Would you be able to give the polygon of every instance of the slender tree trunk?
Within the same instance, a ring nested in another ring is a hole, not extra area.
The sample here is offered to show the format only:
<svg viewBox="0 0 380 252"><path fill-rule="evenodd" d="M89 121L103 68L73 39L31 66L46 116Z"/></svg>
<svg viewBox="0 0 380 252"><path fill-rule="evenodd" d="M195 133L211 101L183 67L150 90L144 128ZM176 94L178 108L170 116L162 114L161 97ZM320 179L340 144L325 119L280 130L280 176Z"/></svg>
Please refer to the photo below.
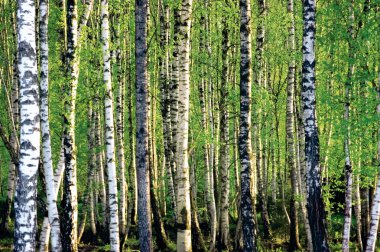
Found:
<svg viewBox="0 0 380 252"><path fill-rule="evenodd" d="M18 56L18 67L20 94L20 139L19 162L17 169L18 174L17 178L15 199L14 206L15 212L14 251L35 251L36 247L37 215L37 183L38 169L40 157L40 126L39 95L37 69L36 40L35 27L35 4L33 0L27 0L25 1L18 1L17 14L17 30L18 42L17 46Z"/></svg>
<svg viewBox="0 0 380 252"><path fill-rule="evenodd" d="M128 49L125 53L125 62L126 74L124 75L128 84L126 97L129 97L127 106L128 122L129 149L129 153L128 176L129 181L128 192L129 197L128 206L127 225L125 235L123 238L123 246L125 245L125 241L127 240L130 228L131 228L132 224L135 225L137 221L137 199L138 201L137 192L136 164L135 135L133 125L133 91L132 91L134 83L132 82L131 69L132 62L131 59L132 49L131 44L129 41L129 37L127 37L124 42L124 43L128 45Z"/></svg>
<svg viewBox="0 0 380 252"><path fill-rule="evenodd" d="M86 223L87 215L87 211L91 212L90 213L90 225L92 233L95 239L97 234L96 229L95 214L94 209L95 209L94 205L95 175L95 166L96 162L94 150L95 142L95 121L96 119L95 114L92 108L92 104L90 102L88 113L88 131L87 136L89 153L88 154L88 168L86 184L86 188L83 196L83 200L82 219L78 231L78 243L80 243L82 235L83 235Z"/></svg>
<svg viewBox="0 0 380 252"><path fill-rule="evenodd" d="M257 110L254 114L255 119L253 127L254 135L254 140L256 144L256 181L253 186L255 195L257 192L259 206L262 213L261 218L263 222L264 232L264 238L269 239L271 236L270 225L269 220L269 216L265 199L265 190L263 186L265 161L263 158L263 148L261 138L261 132L262 122L259 120L262 116L262 111L259 105ZM265 0L258 0L257 2L259 10L258 17L257 31L256 46L256 51L255 58L256 68L254 76L254 82L255 86L259 91L262 87L264 90L264 64L263 55L264 49L265 31L266 5ZM260 93L257 98L263 99Z"/></svg>
<svg viewBox="0 0 380 252"><path fill-rule="evenodd" d="M13 77L11 95L11 109L12 113L11 118L13 128L11 134L10 139L10 143L13 149L13 150L17 151L19 147L19 143L17 133L18 135L19 117L19 83L17 75L17 53L16 53L13 65ZM8 179L7 190L7 196L4 210L2 215L3 217L0 230L3 234L9 233L9 228L10 214L11 210L15 191L16 171L16 165L12 160L9 165Z"/></svg>
<svg viewBox="0 0 380 252"><path fill-rule="evenodd" d="M177 143L178 121L178 102L179 88L178 84L179 80L179 74L178 70L179 58L178 54L179 50L179 34L180 24L179 15L179 11L176 6L174 9L174 34L173 41L174 39L173 46L173 58L171 76L170 92L171 96L170 112L171 128L171 165L175 195L177 197L177 152ZM177 202L179 200L176 198Z"/></svg>
<svg viewBox="0 0 380 252"><path fill-rule="evenodd" d="M188 145L190 98L190 32L192 12L192 0L182 0L179 16L179 24L180 22L179 33L178 60L178 71L179 75L178 82L178 106L177 151L177 178L179 182L177 185L177 251L192 251L191 240L191 211L190 192L189 173L188 150Z"/></svg>
<svg viewBox="0 0 380 252"><path fill-rule="evenodd" d="M190 169L190 185L191 191L190 189L191 209L191 219L192 245L193 251L204 252L208 251L208 250L205 244L204 237L201 230L198 218L198 209L196 199L196 175L195 168L196 166L194 158Z"/></svg>
<svg viewBox="0 0 380 252"><path fill-rule="evenodd" d="M380 213L380 171L378 174L378 178L377 185L375 193L372 204L370 217L369 231L365 251L367 252L371 252L375 251L378 229ZM377 114L380 115L380 72L379 70L378 81L378 97ZM378 160L380 156L380 137L378 140ZM378 138L380 135L380 130L378 130ZM379 166L379 172L380 170L380 164Z"/></svg>
<svg viewBox="0 0 380 252"><path fill-rule="evenodd" d="M172 140L171 137L171 126L170 119L171 121L170 98L170 92L169 59L169 36L170 12L167 3L164 3L161 9L160 16L161 35L160 40L161 52L163 56L160 57L160 71L161 93L161 97L162 101L161 105L161 109L163 121L164 150L165 162L169 194L172 208L174 212L176 208L176 201L172 170L171 154L172 150L170 145Z"/></svg>
<svg viewBox="0 0 380 252"><path fill-rule="evenodd" d="M362 233L361 235L362 239L363 245L363 250L366 249L368 236L370 219L369 212L370 212L369 205L370 205L369 198L369 189L367 188L363 188L360 193L361 197L361 207L362 211L361 212L361 219L362 225L361 223L362 229L361 228Z"/></svg>
<svg viewBox="0 0 380 252"><path fill-rule="evenodd" d="M147 33L148 19L147 15L149 5L148 0L137 0L135 8L136 34L135 32L136 78L136 137L137 141L136 148L137 171L138 201L138 220L139 230L140 250L146 252L153 251L151 219L150 190L149 162L148 149L148 130L149 104L147 62Z"/></svg>
<svg viewBox="0 0 380 252"><path fill-rule="evenodd" d="M40 121L41 125L42 141L42 156L46 185L46 189L49 223L51 227L51 249L58 252L62 250L61 243L61 239L60 224L56 199L56 191L54 179L54 175L52 158L51 139L50 135L48 95L49 93L49 63L48 58L49 54L48 45L48 30L49 0L41 0L39 5L40 11L40 54L41 74L40 79L41 101L40 107L41 117Z"/></svg>
<svg viewBox="0 0 380 252"><path fill-rule="evenodd" d="M77 225L78 213L77 190L76 165L75 127L75 116L76 100L79 70L79 46L78 41L81 37L81 32L86 24L94 2L90 0L85 2L87 6L81 20L79 28L78 27L78 19L77 0L67 0L66 22L67 28L66 34L67 44L66 60L68 83L66 92L67 98L64 103L65 111L63 120L64 126L64 145L65 165L64 188L64 194L61 204L63 209L61 221L62 243L62 249L65 251L77 251Z"/></svg>
<svg viewBox="0 0 380 252"><path fill-rule="evenodd" d="M108 0L102 0L101 3L102 31L101 35L103 46L103 82L106 88L105 103L105 133L106 155L107 164L108 186L108 197L109 221L110 251L120 251L118 208L118 199L116 173L115 151L114 112L114 105L111 81L110 51L109 40L110 42L109 25ZM120 190L124 191L124 187Z"/></svg>
<svg viewBox="0 0 380 252"><path fill-rule="evenodd" d="M99 183L98 187L100 199L101 208L102 224L102 228L106 228L106 224L108 219L107 208L106 190L104 174L104 164L102 144L101 129L101 118L100 112L101 110L101 106L98 98L95 98L94 101L95 125L95 138L96 160L96 164Z"/></svg>
<svg viewBox="0 0 380 252"><path fill-rule="evenodd" d="M202 76L199 85L199 90L202 119L202 127L206 138L202 149L203 149L204 164L206 173L205 176L205 187L207 207L207 211L210 221L210 245L209 250L214 252L216 241L217 219L217 213L215 195L214 179L215 155L216 147L214 143L215 132L214 127L215 126L213 114L214 107L213 104L213 82L208 80L208 70L207 66L201 66L201 72ZM205 57L210 57L210 51L211 49L208 42L209 29L208 25L208 15L203 12L200 22L201 27L200 42L200 48L201 54ZM204 5L208 8L208 0L204 1Z"/></svg>
<svg viewBox="0 0 380 252"><path fill-rule="evenodd" d="M289 250L294 251L301 248L299 240L298 215L298 207L297 198L299 194L298 187L297 173L297 169L295 161L294 128L294 99L295 77L295 24L294 19L293 0L288 0L288 4L287 11L291 18L291 23L289 27L288 44L291 57L288 65L287 88L286 118L286 131L287 153L287 160L288 166L290 170L291 176L291 184L292 190L290 204L291 223L290 226L290 243Z"/></svg>
<svg viewBox="0 0 380 252"><path fill-rule="evenodd" d="M309 222L312 233L313 249L318 252L329 251L327 240L327 234L324 205L322 195L322 186L320 176L319 149L319 142L316 118L316 105L315 82L315 43L316 21L315 17L316 5L315 0L305 0L303 3L303 20L304 24L303 33L303 47L302 84L303 122L305 126L305 155L307 175L307 205Z"/></svg>
<svg viewBox="0 0 380 252"><path fill-rule="evenodd" d="M169 246L168 239L166 235L163 223L161 214L159 210L159 202L154 190L154 187L152 177L150 180L150 191L151 195L150 196L153 219L153 224L155 231L156 242L157 246L160 250L164 250L168 248ZM152 169L152 164L151 162L149 166L150 168L150 174L153 174ZM148 154L151 155L152 151L151 147Z"/></svg>
<svg viewBox="0 0 380 252"><path fill-rule="evenodd" d="M240 66L240 124L239 147L241 166L241 200L240 205L242 227L243 247L243 251L256 251L256 242L255 223L253 214L252 195L251 185L252 183L252 179L251 175L253 167L251 159L252 154L251 139L251 78L252 74L251 63L251 28L250 24L251 10L251 5L250 0L240 0L240 51L241 55Z"/></svg>
<svg viewBox="0 0 380 252"><path fill-rule="evenodd" d="M137 212L137 204L138 199L137 190L136 164L136 155L134 131L133 120L133 115L132 111L133 105L132 96L133 98L132 92L132 88L131 71L129 67L128 72L128 84L129 82L128 89L128 97L130 97L128 103L128 114L129 136L130 155L129 174L129 187L128 189L131 196L130 199L128 211L128 220L127 224L126 237L130 228L131 224L136 224ZM128 58L130 60L129 64L132 64L131 61L130 54Z"/></svg>
<svg viewBox="0 0 380 252"><path fill-rule="evenodd" d="M19 85L17 67L17 50L14 54L12 73L12 78L10 103L9 106L11 123L12 129L10 137L10 144L15 152L16 153L18 152L19 144L18 134L19 126L19 119L20 115L19 110ZM9 163L8 181L7 188L7 196L4 209L2 216L2 222L0 228L1 233L5 235L10 233L9 229L10 215L13 203L13 199L15 191L16 171L16 165L13 161ZM12 26L13 30L12 35L16 41L16 32L17 22L14 22L15 15L14 13L11 17ZM7 37L7 28L4 33L4 37L3 41L6 41ZM9 49L8 50L7 55L10 56ZM11 66L9 65L9 70L11 70Z"/></svg>
<svg viewBox="0 0 380 252"><path fill-rule="evenodd" d="M78 210L77 195L76 160L75 131L75 110L77 89L78 79L79 65L77 45L78 37L77 32L78 28L77 21L77 0L68 0L67 3L67 47L67 58L66 56L69 83L67 89L67 101L65 101L64 132L65 169L64 184L64 193L62 203L63 212L61 221L62 241L62 247L63 251L73 252L77 251L77 228Z"/></svg>
<svg viewBox="0 0 380 252"><path fill-rule="evenodd" d="M353 194L355 204L354 207L356 222L356 230L357 240L360 251L363 251L362 234L362 225L361 216L361 212L360 185L360 176L361 175L358 174L354 175L354 196ZM358 169L359 173L360 171L361 165L361 161L359 156ZM362 148L359 148L359 153L361 153L360 149Z"/></svg>
<svg viewBox="0 0 380 252"><path fill-rule="evenodd" d="M124 115L125 93L125 79L121 76L123 75L121 58L120 39L117 39L118 46L116 59L118 68L117 76L118 84L118 92L116 100L116 111L117 117L116 122L117 144L118 148L117 153L119 172L120 182L119 181L120 193L120 209L119 213L120 223L120 237L124 237L125 235L127 223L126 215L127 207L127 188L128 188L125 175L125 167L124 144Z"/></svg>
<svg viewBox="0 0 380 252"><path fill-rule="evenodd" d="M54 185L56 190L55 191L54 199L57 200L58 196L59 189L61 185L63 175L65 166L64 157L64 155L63 140L61 144L60 158L58 164L58 166L54 172ZM42 224L40 236L39 234L39 251L44 251L48 250L49 241L50 237L50 226L48 216L45 216Z"/></svg>
<svg viewBox="0 0 380 252"><path fill-rule="evenodd" d="M354 38L354 30L353 24L354 20L353 5L353 1L350 7L350 26L349 31L350 35L349 40L349 67L348 71L347 80L345 84L345 93L344 120L346 125L345 132L344 148L345 152L345 173L346 183L345 198L344 221L343 237L342 246L342 252L349 252L349 246L351 225L352 209L352 190L353 178L351 161L350 152L350 123L349 119L350 115L350 99L351 85L354 68L352 61L353 58L351 40L355 39Z"/></svg>
<svg viewBox="0 0 380 252"><path fill-rule="evenodd" d="M223 37L222 44L222 81L220 91L220 107L221 119L220 123L221 127L220 142L221 145L220 150L221 165L220 174L220 203L219 226L220 224L219 233L219 242L221 250L228 250L230 245L229 224L229 195L230 191L229 182L230 151L229 138L229 102L228 98L229 96L228 75L229 65L228 56L229 40L228 35L229 35L226 21L223 18L223 29L222 33Z"/></svg>
<svg viewBox="0 0 380 252"><path fill-rule="evenodd" d="M297 130L298 143L296 144L297 150L297 158L298 158L297 162L298 172L297 170L299 192L301 196L300 204L302 213L302 219L304 223L306 233L307 245L307 249L309 252L313 252L312 236L309 222L305 199L307 198L306 189L306 182L305 159L305 136L304 129L302 121L302 114L300 106L296 103L295 108L297 117L296 124L297 127L296 132ZM300 102L300 95L296 88L296 100Z"/></svg>

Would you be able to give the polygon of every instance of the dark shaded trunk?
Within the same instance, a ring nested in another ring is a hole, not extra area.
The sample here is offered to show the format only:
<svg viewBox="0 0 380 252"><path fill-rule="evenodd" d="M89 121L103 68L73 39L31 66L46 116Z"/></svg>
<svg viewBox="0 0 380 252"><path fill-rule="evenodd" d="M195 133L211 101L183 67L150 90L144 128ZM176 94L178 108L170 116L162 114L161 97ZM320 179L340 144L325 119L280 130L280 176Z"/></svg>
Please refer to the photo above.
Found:
<svg viewBox="0 0 380 252"><path fill-rule="evenodd" d="M241 55L240 66L240 124L239 147L241 166L241 198L240 207L242 228L243 246L243 251L256 251L256 243L255 222L253 213L252 194L251 185L252 187L252 180L251 175L253 167L251 160L252 153L251 140L251 77L252 73L251 66L251 26L250 28L251 5L250 0L240 0L240 51Z"/></svg>
<svg viewBox="0 0 380 252"><path fill-rule="evenodd" d="M138 202L138 222L139 230L140 250L146 252L153 251L151 217L150 184L148 146L148 124L149 102L147 72L147 30L148 0L137 0L135 4L135 20L136 24L135 41L136 73L136 151Z"/></svg>
<svg viewBox="0 0 380 252"><path fill-rule="evenodd" d="M76 158L75 135L75 114L76 92L78 81L78 66L77 33L77 0L67 0L67 15L66 19L67 25L67 52L66 57L68 81L68 85L66 89L68 99L65 102L65 114L63 119L64 123L64 150L65 162L64 185L64 191L63 198L61 203L62 207L61 229L62 237L62 247L63 251L77 251L77 220L78 216L76 177Z"/></svg>
<svg viewBox="0 0 380 252"><path fill-rule="evenodd" d="M303 53L302 76L302 91L303 117L305 128L305 152L307 175L307 205L309 222L312 234L313 246L314 251L322 252L329 251L325 214L324 204L322 196L322 186L320 176L319 149L319 140L316 119L316 103L315 80L315 57L316 9L316 5L315 0L304 0L303 5L303 19L304 23L303 32Z"/></svg>
<svg viewBox="0 0 380 252"><path fill-rule="evenodd" d="M155 230L156 246L161 250L165 250L169 247L169 243L168 238L165 232L164 226L162 220L161 212L159 210L159 203L156 196L154 191L153 188L152 181L150 186L151 198L151 205L153 217L153 226Z"/></svg>
<svg viewBox="0 0 380 252"><path fill-rule="evenodd" d="M361 233L362 240L362 244L363 248L366 248L368 235L369 227L370 216L369 215L370 210L369 209L369 190L368 188L364 188L360 190L361 198L361 210L362 208L361 214L362 230L361 228L362 235Z"/></svg>

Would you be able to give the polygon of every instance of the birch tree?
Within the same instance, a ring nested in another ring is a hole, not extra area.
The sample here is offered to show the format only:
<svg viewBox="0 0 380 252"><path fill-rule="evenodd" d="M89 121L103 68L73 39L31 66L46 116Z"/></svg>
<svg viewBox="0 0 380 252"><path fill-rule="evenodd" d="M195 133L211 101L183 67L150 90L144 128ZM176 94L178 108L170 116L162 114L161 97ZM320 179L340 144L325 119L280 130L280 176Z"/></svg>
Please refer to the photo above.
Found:
<svg viewBox="0 0 380 252"><path fill-rule="evenodd" d="M111 81L110 49L109 42L110 41L109 26L108 0L101 0L101 16L102 18L101 33L103 56L103 82L106 88L105 101L105 133L106 155L107 164L108 186L108 196L109 222L109 230L111 251L120 251L119 230L118 199L116 173L115 150L114 110L113 95ZM120 189L124 191L124 188Z"/></svg>
<svg viewBox="0 0 380 252"><path fill-rule="evenodd" d="M303 53L302 74L302 90L301 95L303 110L303 120L305 132L305 154L307 174L307 205L309 222L312 233L313 251L329 251L329 247L327 241L327 232L325 220L325 214L324 205L322 197L322 188L320 176L319 149L319 141L316 118L315 70L315 57L316 11L316 4L315 0L305 0L303 3L303 36L302 49Z"/></svg>
<svg viewBox="0 0 380 252"><path fill-rule="evenodd" d="M40 157L40 124L39 95L37 69L36 38L35 27L35 4L33 0L27 0L25 1L18 1L17 14L17 41L18 65L17 65L20 89L20 140L19 163L17 169L18 174L17 178L15 200L14 204L15 214L14 251L35 251L36 245L37 217L37 183L38 169Z"/></svg>
<svg viewBox="0 0 380 252"><path fill-rule="evenodd" d="M298 187L297 174L297 169L295 161L294 128L294 100L295 78L295 26L293 8L293 0L288 0L288 8L287 10L291 17L291 23L288 29L289 31L288 40L290 55L290 60L288 65L287 88L286 116L286 131L287 153L287 159L288 165L290 169L291 175L291 184L292 190L290 206L291 221L290 230L290 245L289 250L294 251L300 248L298 222L298 205L295 198L299 195Z"/></svg>
<svg viewBox="0 0 380 252"><path fill-rule="evenodd" d="M251 15L251 5L250 0L240 0L240 51L241 55L240 64L240 123L239 148L241 167L241 198L240 207L242 227L243 247L243 251L256 251L256 243L255 222L253 212L252 183L252 179L251 175L253 167L251 157L252 157L251 136L251 80L252 76L251 59L251 27L250 23Z"/></svg>
<svg viewBox="0 0 380 252"><path fill-rule="evenodd" d="M354 28L353 26L354 18L353 1L350 7L350 16L349 20L350 24L349 31L350 34L348 50L349 50L349 68L347 76L347 80L345 84L345 101L344 110L345 134L344 144L345 158L345 175L346 181L345 200L344 221L343 238L342 247L342 251L349 252L349 245L351 225L352 209L352 188L353 180L352 167L350 153L350 128L349 124L350 112L350 97L352 77L354 70L353 61L353 54L352 41L354 38Z"/></svg>
<svg viewBox="0 0 380 252"><path fill-rule="evenodd" d="M161 93L162 100L161 107L163 122L164 151L169 194L171 198L171 205L173 210L176 211L176 201L174 185L173 179L172 158L173 160L172 153L171 144L172 140L171 127L171 97L170 93L169 52L169 40L170 32L169 28L170 22L170 11L169 7L167 3L163 3L161 8L160 15L160 29L161 27L160 46L162 51L162 55L160 58L160 71Z"/></svg>
<svg viewBox="0 0 380 252"><path fill-rule="evenodd" d="M376 189L371 208L370 219L368 238L367 237L365 252L374 252L376 247L376 244L378 229L380 213L380 171L378 174L378 178L377 185ZM378 85L377 87L378 97L377 114L380 115L380 71L378 70L379 71L378 78ZM378 160L380 157L380 131L378 128L378 140L377 138L378 144ZM380 167L378 164L378 169L380 169Z"/></svg>
<svg viewBox="0 0 380 252"><path fill-rule="evenodd" d="M223 74L220 92L221 102L220 108L221 110L221 123L220 121L221 129L220 140L221 146L220 155L221 155L220 184L221 191L220 194L220 211L219 220L220 226L219 230L220 236L219 242L222 249L229 249L230 242L229 227L229 195L230 191L229 184L230 149L229 126L229 82L228 78L229 68L228 53L230 44L229 43L229 29L226 20L223 18L223 28L222 32L223 36L222 45L222 70Z"/></svg>
<svg viewBox="0 0 380 252"><path fill-rule="evenodd" d="M136 70L136 152L138 201L138 222L139 230L140 250L146 252L153 251L151 218L150 191L149 159L148 152L148 132L149 101L148 86L147 63L147 40L148 10L149 4L148 0L137 0L135 6L135 19L136 25L135 40Z"/></svg>
<svg viewBox="0 0 380 252"><path fill-rule="evenodd" d="M178 58L178 71L179 75L178 84L179 88L178 101L178 111L177 146L176 150L177 156L177 178L178 182L177 189L177 251L192 251L191 240L191 213L189 168L188 145L190 98L190 32L192 13L192 0L182 0L179 15L179 35Z"/></svg>
<svg viewBox="0 0 380 252"><path fill-rule="evenodd" d="M67 16L66 20L67 24L67 53L66 57L69 82L67 89L68 94L68 98L65 104L65 110L64 121L65 125L64 132L65 173L64 180L64 194L62 202L64 211L63 211L61 223L62 239L62 247L64 251L68 251L77 252L77 224L78 216L77 189L76 182L77 184L75 133L75 113L79 66L78 55L78 40L77 31L78 27L77 20L77 0L67 0Z"/></svg>
<svg viewBox="0 0 380 252"><path fill-rule="evenodd" d="M56 189L54 179L54 175L52 159L51 138L50 133L48 96L49 94L49 63L48 58L49 54L48 41L49 0L41 0L39 5L40 11L40 50L41 72L40 80L41 102L40 106L41 118L42 148L42 156L46 186L46 191L48 206L48 213L49 223L51 227L51 247L52 251L61 251L61 238L60 225L56 199Z"/></svg>

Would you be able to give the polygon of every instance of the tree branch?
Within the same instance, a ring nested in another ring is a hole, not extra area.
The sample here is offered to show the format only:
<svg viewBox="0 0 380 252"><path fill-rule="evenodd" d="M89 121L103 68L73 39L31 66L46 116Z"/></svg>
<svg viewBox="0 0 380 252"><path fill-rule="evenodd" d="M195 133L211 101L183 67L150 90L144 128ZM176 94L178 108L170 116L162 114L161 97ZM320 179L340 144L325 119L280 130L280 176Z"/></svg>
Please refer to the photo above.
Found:
<svg viewBox="0 0 380 252"><path fill-rule="evenodd" d="M14 149L10 143L9 139L8 138L5 133L3 126L0 121L0 136L5 145L5 146L7 149L11 158L12 162L17 166L19 162L17 153Z"/></svg>

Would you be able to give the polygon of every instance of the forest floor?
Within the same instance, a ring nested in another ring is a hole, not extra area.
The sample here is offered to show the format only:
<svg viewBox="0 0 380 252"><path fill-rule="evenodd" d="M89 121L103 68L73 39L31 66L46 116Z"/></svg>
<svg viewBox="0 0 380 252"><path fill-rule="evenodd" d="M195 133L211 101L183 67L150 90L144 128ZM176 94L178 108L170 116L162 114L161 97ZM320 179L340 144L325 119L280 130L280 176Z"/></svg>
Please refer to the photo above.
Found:
<svg viewBox="0 0 380 252"><path fill-rule="evenodd" d="M278 213L271 216L271 225L273 237L269 240L265 240L260 237L258 243L259 251L268 252L274 252L287 251L289 236L289 227L285 218L281 211L272 211L272 213ZM330 217L329 224L329 243L331 251L341 251L341 231L343 227L343 214L335 214ZM86 230L82 237L81 243L79 246L79 252L88 252L92 251L97 252L104 252L109 251L110 247L99 239L95 240L93 236L89 230ZM132 226L129 238L125 244L125 252L134 252L139 251L139 242L137 238L137 226ZM4 236L4 234L0 234L0 252L11 252L13 240L12 231ZM175 252L175 231L174 226L169 225L165 225L167 233L171 241L171 250ZM355 232L356 228L356 221L353 217L352 228L352 236L351 251L359 251L355 243L356 236ZM234 237L236 226L236 221L231 215L231 221L230 226L231 230L231 239L235 238ZM202 232L207 233L209 232L207 223L200 223ZM304 229L302 221L299 224L300 234L302 234ZM305 237L301 235L300 240L301 244L306 244ZM262 226L258 225L258 234L263 233ZM376 252L380 252L380 241L378 241ZM257 219L259 224L261 222L261 217L258 213ZM13 228L12 222L9 228ZM155 235L153 231L153 236Z"/></svg>

